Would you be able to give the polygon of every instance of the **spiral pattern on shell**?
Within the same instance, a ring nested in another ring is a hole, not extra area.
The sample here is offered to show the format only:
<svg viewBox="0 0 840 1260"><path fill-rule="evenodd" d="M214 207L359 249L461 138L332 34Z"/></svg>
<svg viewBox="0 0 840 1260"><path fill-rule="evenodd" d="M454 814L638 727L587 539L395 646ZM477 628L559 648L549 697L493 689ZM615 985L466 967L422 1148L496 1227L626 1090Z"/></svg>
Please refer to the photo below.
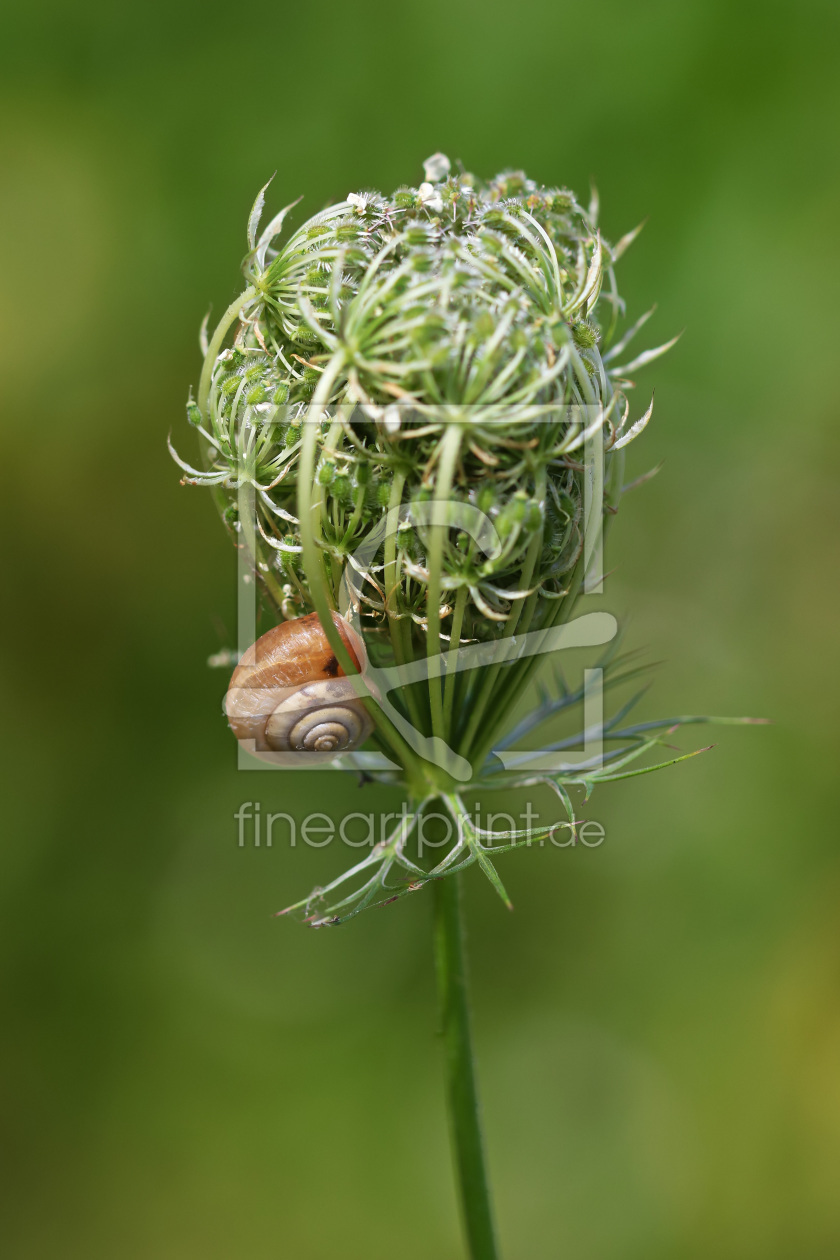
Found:
<svg viewBox="0 0 840 1260"><path fill-rule="evenodd" d="M343 674L316 614L285 622L266 633L244 654L231 679L224 705L231 728L245 750L253 753L294 752L336 755L360 746L373 730L373 723L351 679ZM363 673L366 659L363 642L345 620L334 613L334 621L355 663Z"/></svg>
<svg viewBox="0 0 840 1260"><path fill-rule="evenodd" d="M313 683L300 688L278 704L267 719L264 734L266 744L274 751L340 752L349 750L359 745L371 731L372 724L362 703L358 698L349 679L341 678Z"/></svg>

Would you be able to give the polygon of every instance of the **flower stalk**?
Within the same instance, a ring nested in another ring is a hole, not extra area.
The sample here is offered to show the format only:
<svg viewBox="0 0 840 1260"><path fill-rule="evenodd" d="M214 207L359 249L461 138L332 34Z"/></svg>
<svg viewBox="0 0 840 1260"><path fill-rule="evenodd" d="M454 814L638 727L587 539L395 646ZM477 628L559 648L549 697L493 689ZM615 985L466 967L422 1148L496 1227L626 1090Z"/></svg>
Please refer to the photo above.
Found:
<svg viewBox="0 0 840 1260"><path fill-rule="evenodd" d="M454 1160L459 1188L462 1217L471 1260L497 1260L498 1254L483 1139L472 1042L462 904L461 876L437 881L434 886L435 954L440 1010L441 1034L444 1042L448 1101Z"/></svg>

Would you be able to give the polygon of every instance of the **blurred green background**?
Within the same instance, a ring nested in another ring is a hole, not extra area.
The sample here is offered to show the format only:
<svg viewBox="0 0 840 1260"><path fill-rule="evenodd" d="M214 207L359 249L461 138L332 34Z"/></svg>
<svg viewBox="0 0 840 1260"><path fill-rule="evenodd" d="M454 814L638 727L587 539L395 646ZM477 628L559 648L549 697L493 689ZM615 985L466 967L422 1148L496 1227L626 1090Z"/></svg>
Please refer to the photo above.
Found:
<svg viewBox="0 0 840 1260"><path fill-rule="evenodd" d="M775 727L722 731L714 752L662 774L599 790L589 810L608 830L602 849L524 852L502 861L517 913L508 916L475 871L467 881L477 1030L489 1149L506 1258L814 1260L840 1255L840 862L837 849L838 387L840 16L834 3L494 2L231 7L214 1L118 7L85 0L73 7L38 1L6 9L1 53L0 385L3 395L3 691L5 716L2 887L4 1254L18 1258L174 1260L276 1257L452 1260L461 1255L443 1110L430 957L430 900L423 895L335 932L309 932L270 914L343 867L345 851L237 848L233 812L244 799L291 811L394 808L398 796L333 776L243 775L218 708L225 679L204 664L235 632L235 560L205 492L181 488L164 444L168 430L191 455L183 402L200 369L196 330L209 303L218 314L237 291L246 216L256 190L276 168L271 209L305 193L301 216L353 189L419 180L422 160L439 148L484 176L514 164L546 183L598 184L609 237L651 216L619 275L635 313L658 301L651 339L688 329L676 351L640 377L637 409L657 386L655 420L630 458L636 473L664 458L661 476L626 500L609 544L610 606L629 621L628 641L667 661L644 711L766 714Z"/></svg>

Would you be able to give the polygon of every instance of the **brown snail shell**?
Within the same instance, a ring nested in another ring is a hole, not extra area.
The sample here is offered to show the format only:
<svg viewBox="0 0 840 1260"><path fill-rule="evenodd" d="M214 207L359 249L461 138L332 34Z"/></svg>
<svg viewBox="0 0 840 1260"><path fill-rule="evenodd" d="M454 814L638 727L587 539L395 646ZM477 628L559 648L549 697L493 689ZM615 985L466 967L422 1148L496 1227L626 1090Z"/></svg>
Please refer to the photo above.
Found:
<svg viewBox="0 0 840 1260"><path fill-rule="evenodd" d="M250 751L337 753L351 750L365 741L374 726L351 681L345 675L315 613L279 624L260 637L242 657L231 678L225 702L229 724L237 739ZM367 661L362 639L342 617L333 612L333 620L355 664L362 673Z"/></svg>

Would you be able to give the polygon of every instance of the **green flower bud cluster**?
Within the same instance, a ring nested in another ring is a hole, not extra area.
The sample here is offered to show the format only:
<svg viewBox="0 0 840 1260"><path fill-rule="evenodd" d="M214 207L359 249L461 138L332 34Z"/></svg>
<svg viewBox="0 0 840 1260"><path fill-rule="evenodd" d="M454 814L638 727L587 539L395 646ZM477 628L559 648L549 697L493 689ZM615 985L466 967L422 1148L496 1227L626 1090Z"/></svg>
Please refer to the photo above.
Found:
<svg viewBox="0 0 840 1260"><path fill-rule="evenodd" d="M199 431L206 467L198 470L179 460L187 482L212 485L225 519L252 555L254 571L279 616L311 610L316 590L335 607L342 577L371 530L389 524L365 581L355 583L373 651L399 664L448 646L547 627L566 615L583 582L584 444L593 431L604 434L605 509L614 513L620 490L623 447L647 422L629 423L629 373L668 348L649 350L631 362L617 362L645 317L616 340L624 312L614 267L635 233L610 246L597 229L597 198L586 209L569 190L543 186L513 170L484 183L437 154L426 163L424 181L388 195L353 192L282 239L288 206L257 236L265 189L249 218L246 291L225 316L208 346L197 401L190 401L187 418ZM492 525L492 545L471 535L456 512L448 529L424 508L441 501L461 506ZM245 486L254 495L254 525L232 510ZM435 704L414 719L434 729ZM470 681L464 681L462 713L468 712Z"/></svg>

